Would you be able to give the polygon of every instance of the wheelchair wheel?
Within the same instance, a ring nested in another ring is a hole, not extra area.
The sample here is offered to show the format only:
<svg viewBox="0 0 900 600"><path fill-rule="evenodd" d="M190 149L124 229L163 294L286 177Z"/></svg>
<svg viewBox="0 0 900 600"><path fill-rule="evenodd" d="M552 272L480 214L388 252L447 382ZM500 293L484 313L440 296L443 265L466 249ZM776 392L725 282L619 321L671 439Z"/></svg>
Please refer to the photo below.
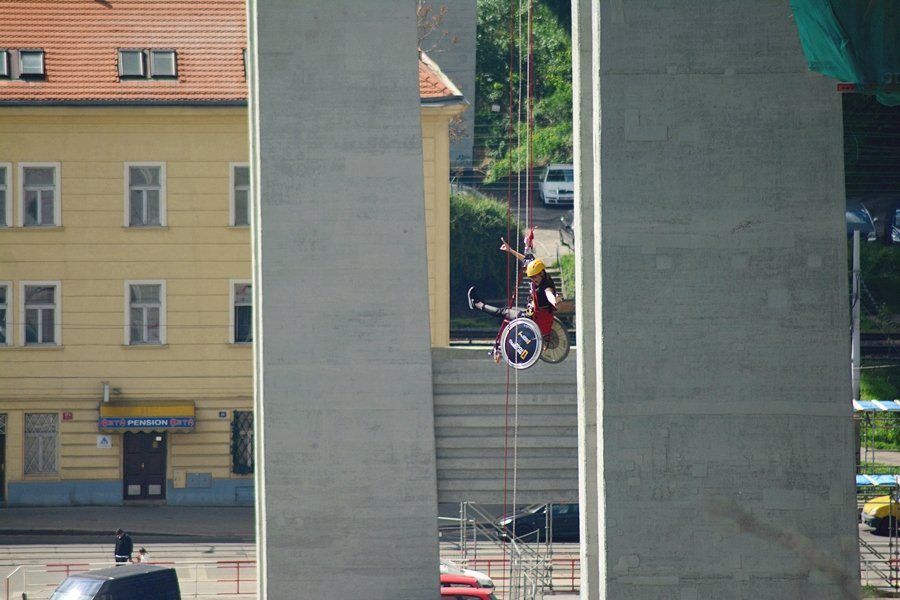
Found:
<svg viewBox="0 0 900 600"><path fill-rule="evenodd" d="M542 347L542 338L540 330L536 323L531 318L523 317L510 321L502 332L500 340L500 349L503 358L508 365L515 369L525 369L533 365L541 355Z"/></svg>
<svg viewBox="0 0 900 600"><path fill-rule="evenodd" d="M545 342L543 351L540 355L540 359L546 362L553 364L559 363L566 358L569 352L570 348L568 333L560 320L554 317L549 337L549 341Z"/></svg>

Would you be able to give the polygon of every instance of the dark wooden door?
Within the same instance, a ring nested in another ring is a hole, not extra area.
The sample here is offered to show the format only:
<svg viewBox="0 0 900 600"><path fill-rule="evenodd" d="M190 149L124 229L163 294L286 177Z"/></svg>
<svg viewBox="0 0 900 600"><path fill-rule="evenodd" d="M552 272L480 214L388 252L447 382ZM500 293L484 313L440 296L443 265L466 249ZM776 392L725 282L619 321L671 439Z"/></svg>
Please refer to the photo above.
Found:
<svg viewBox="0 0 900 600"><path fill-rule="evenodd" d="M123 444L124 452L124 469L123 491L125 500L156 500L165 499L166 491L166 433L150 432L125 432Z"/></svg>

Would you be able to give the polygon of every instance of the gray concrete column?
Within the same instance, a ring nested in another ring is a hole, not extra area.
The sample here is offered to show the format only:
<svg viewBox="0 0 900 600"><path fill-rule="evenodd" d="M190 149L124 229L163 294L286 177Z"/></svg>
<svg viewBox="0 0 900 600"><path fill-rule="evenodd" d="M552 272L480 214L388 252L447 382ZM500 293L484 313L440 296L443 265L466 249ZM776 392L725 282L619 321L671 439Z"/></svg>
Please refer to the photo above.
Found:
<svg viewBox="0 0 900 600"><path fill-rule="evenodd" d="M256 202L253 227L256 347L257 486L259 598L433 598L437 592L438 557L435 464L419 97L414 4L407 0L360 2L356 0L269 0L250 3L252 169Z"/></svg>
<svg viewBox="0 0 900 600"><path fill-rule="evenodd" d="M699 1L695 2L592 1L592 44L594 173L595 282L583 258L579 324L591 319L583 297L597 294L597 327L581 341L594 347L598 363L595 391L584 389L586 408L596 393L598 447L594 453L587 435L582 443L586 473L595 464L602 474L596 498L586 497L588 518L597 513L600 536L584 553L599 574L600 597L619 600L648 599L764 598L774 600L853 598L859 592L850 396L846 243L843 220L843 169L840 101L833 82L807 72L788 2ZM592 370L585 347L580 382L590 382ZM582 234L578 251L587 255L593 250ZM580 207L582 233L591 209ZM587 140L578 141L582 156L589 151ZM586 86L585 67L575 70ZM585 119L583 100L575 106Z"/></svg>
<svg viewBox="0 0 900 600"><path fill-rule="evenodd" d="M459 89L471 105L451 123L451 132L449 153L451 172L458 167L472 167L473 147L475 136L474 102L475 96L476 39L477 21L476 0L435 0L424 3L431 6L430 16L435 18L445 6L446 11L443 17L437 20L436 27L422 43L423 49L440 65L441 69Z"/></svg>
<svg viewBox="0 0 900 600"><path fill-rule="evenodd" d="M596 82L592 76L592 41L594 26L590 0L572 0L572 36L574 123L574 160L577 172L574 223L576 242L576 323L578 414L580 533L581 582L580 591L581 600L599 600L601 593L600 564L604 562L605 549L599 542L602 511L599 505L602 479L598 421L597 354L597 320L600 314L598 288L599 246L594 238L599 224L594 221L599 215L594 202L594 180L600 173L595 154L592 116Z"/></svg>

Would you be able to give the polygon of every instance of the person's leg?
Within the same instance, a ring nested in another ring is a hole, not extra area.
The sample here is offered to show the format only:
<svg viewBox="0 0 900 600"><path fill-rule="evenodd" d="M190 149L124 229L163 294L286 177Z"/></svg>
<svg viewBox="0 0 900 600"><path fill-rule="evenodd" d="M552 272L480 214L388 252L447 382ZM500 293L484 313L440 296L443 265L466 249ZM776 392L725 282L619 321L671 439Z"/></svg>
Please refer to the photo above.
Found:
<svg viewBox="0 0 900 600"><path fill-rule="evenodd" d="M467 296L468 301L468 305L471 310L479 310L485 313L496 317L510 320L515 319L518 315L518 311L507 307L498 307L487 304L477 296L474 286L469 288Z"/></svg>

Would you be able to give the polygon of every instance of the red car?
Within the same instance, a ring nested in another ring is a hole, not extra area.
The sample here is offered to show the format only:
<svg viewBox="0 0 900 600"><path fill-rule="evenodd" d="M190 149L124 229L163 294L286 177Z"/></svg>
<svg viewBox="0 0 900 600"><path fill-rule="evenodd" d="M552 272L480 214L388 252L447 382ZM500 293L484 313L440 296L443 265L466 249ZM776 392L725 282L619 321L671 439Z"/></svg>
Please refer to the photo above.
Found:
<svg viewBox="0 0 900 600"><path fill-rule="evenodd" d="M446 574L442 573L440 576L440 581L441 587L464 588L483 588L476 578L470 576L453 574Z"/></svg>
<svg viewBox="0 0 900 600"><path fill-rule="evenodd" d="M492 590L485 588L465 588L441 587L441 600L499 600L494 594Z"/></svg>

